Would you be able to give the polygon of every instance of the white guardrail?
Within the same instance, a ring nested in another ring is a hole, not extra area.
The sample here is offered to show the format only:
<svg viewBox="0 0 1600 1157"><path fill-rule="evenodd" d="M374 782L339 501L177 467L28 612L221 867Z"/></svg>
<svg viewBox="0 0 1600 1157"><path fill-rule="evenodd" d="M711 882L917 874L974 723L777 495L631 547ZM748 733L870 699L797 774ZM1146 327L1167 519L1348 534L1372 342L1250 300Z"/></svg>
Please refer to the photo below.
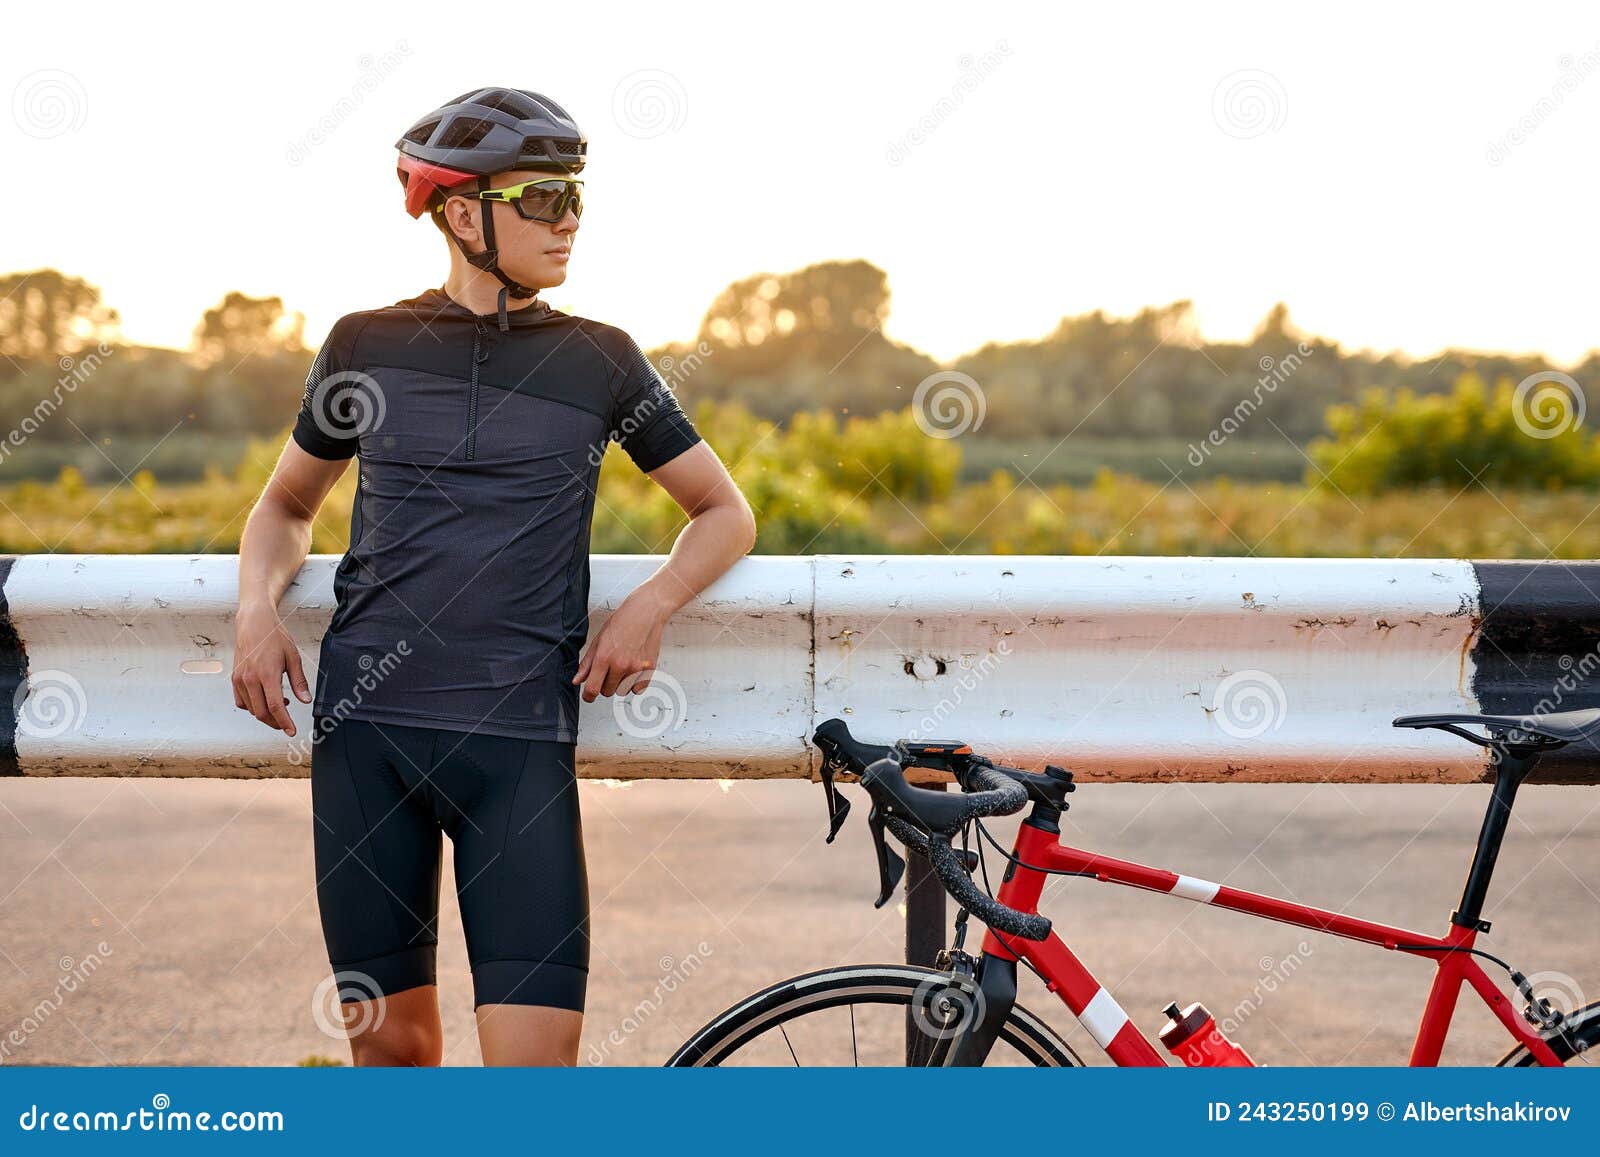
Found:
<svg viewBox="0 0 1600 1157"><path fill-rule="evenodd" d="M998 759L1025 766L1059 762L1089 780L1464 782L1484 778L1483 753L1453 736L1391 728L1394 715L1438 711L1555 709L1580 705L1593 654L1600 577L1589 564L1003 556L748 557L669 623L654 684L645 692L582 705L579 752L583 775L621 778L810 776L816 768L808 738L817 721L840 715L861 739L959 739ZM304 776L311 709L293 701L298 740L267 729L234 707L230 683L237 557L42 555L0 560L0 691L10 691L10 736L0 730L0 770L27 775ZM333 556L310 559L281 607L311 674L333 605ZM661 564L661 556L593 556L590 638L626 594ZM1597 759L1593 751L1574 754L1549 777L1594 783ZM1490 638L1484 616L1506 628Z"/></svg>

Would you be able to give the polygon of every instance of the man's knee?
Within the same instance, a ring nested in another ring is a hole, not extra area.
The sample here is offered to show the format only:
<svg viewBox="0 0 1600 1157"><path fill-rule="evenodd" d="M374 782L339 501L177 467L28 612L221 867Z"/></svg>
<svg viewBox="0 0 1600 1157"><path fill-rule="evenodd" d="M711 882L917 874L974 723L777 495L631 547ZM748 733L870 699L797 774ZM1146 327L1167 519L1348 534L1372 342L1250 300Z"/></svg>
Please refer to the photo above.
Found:
<svg viewBox="0 0 1600 1157"><path fill-rule="evenodd" d="M442 1031L435 1007L395 1008L396 1000L377 1002L362 1002L362 1010L373 1015L346 1015L352 1027L350 1043L354 1064L358 1066L438 1066L442 1059Z"/></svg>

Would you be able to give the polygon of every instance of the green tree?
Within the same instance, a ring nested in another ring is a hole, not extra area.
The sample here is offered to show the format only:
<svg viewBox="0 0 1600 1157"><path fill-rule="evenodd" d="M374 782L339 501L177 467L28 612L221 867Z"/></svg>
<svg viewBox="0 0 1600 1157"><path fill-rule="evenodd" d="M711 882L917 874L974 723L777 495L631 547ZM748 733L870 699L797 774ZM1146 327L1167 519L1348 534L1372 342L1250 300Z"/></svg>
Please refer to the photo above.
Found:
<svg viewBox="0 0 1600 1157"><path fill-rule="evenodd" d="M50 268L0 276L0 355L15 362L54 360L115 336L118 320L117 313L102 302L100 290L86 281Z"/></svg>
<svg viewBox="0 0 1600 1157"><path fill-rule="evenodd" d="M1370 389L1355 404L1332 406L1326 416L1328 436L1314 441L1308 450L1316 468L1307 471L1307 484L1328 484L1354 494L1428 485L1552 489L1600 484L1600 439L1581 425L1581 401L1557 381L1521 390L1503 378L1490 390L1479 376L1462 375L1449 395Z"/></svg>

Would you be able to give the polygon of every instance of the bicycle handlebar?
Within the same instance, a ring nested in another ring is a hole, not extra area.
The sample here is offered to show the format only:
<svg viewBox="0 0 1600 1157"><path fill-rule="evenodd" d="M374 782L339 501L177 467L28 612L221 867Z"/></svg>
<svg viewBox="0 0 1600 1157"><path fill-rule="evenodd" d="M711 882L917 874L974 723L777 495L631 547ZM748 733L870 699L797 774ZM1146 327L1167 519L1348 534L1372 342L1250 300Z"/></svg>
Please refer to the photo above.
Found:
<svg viewBox="0 0 1600 1157"><path fill-rule="evenodd" d="M874 762L861 773L861 783L876 797L886 796L885 815L891 815L899 811L933 834L949 837L975 818L1016 814L1027 804L1027 793L1021 785L986 767L978 766L972 768L968 779L982 789L951 794L918 788L907 782L901 764L890 756Z"/></svg>
<svg viewBox="0 0 1600 1157"><path fill-rule="evenodd" d="M856 772L883 818L884 826L909 849L927 856L943 886L956 902L996 931L1030 940L1043 940L1051 932L1051 920L1041 915L1024 913L997 902L976 884L949 840L973 819L1014 814L1026 807L1030 792L1025 785L976 757L966 764L963 788L976 788L953 794L919 788L907 781L899 758L900 748L869 744L854 739L842 719L830 719L818 727L813 739L837 767ZM1030 773L1007 769L1025 777Z"/></svg>

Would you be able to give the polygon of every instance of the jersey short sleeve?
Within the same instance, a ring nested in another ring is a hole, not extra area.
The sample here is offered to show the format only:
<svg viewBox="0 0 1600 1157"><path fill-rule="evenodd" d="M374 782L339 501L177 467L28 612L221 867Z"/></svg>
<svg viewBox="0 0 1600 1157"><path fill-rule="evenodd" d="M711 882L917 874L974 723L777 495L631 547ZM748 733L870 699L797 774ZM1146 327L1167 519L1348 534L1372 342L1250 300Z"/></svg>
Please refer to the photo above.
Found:
<svg viewBox="0 0 1600 1157"><path fill-rule="evenodd" d="M359 435L358 422L363 405L356 397L358 380L352 372L354 317L346 316L337 322L319 350L308 373L301 404L292 433L295 442L310 455L327 460L346 460L356 453Z"/></svg>
<svg viewBox="0 0 1600 1157"><path fill-rule="evenodd" d="M625 332L613 330L616 341L614 354L612 435L642 472L649 472L669 462L702 439L672 392L640 349Z"/></svg>

